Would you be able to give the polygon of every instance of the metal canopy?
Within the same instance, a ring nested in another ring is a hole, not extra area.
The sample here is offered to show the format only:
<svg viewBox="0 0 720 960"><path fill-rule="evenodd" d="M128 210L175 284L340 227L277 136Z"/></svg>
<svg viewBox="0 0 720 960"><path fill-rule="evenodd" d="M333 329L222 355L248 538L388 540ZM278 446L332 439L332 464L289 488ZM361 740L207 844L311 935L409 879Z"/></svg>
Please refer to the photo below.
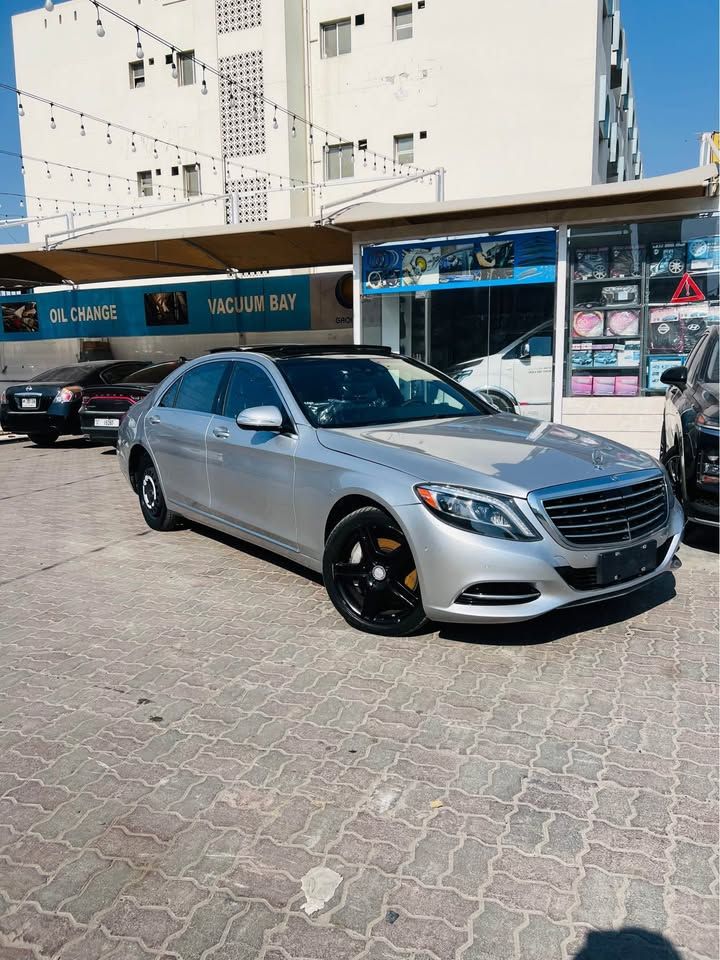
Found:
<svg viewBox="0 0 720 960"><path fill-rule="evenodd" d="M603 184L537 193L419 204L365 203L324 215L322 223L309 218L242 225L224 225L187 229L108 229L50 244L50 249L39 243L0 247L0 286L11 288L63 283L108 283L137 279L201 275L346 265L352 263L352 240L369 232L411 227L419 237L441 222L454 224L513 215L546 217L548 223L562 220L564 211L580 212L590 221L595 211L631 204L705 197L717 181L717 166L713 164L662 177L616 184Z"/></svg>
<svg viewBox="0 0 720 960"><path fill-rule="evenodd" d="M365 203L350 207L331 215L333 223L360 234L374 230L411 226L421 228L425 225L447 222L457 222L506 215L531 214L552 211L561 215L563 211L581 208L591 220L593 209L601 208L606 209L627 204L678 199L700 198L708 194L710 185L718 178L718 165L710 164L677 173L648 179L577 187L559 190L483 198L418 204L378 203Z"/></svg>
<svg viewBox="0 0 720 960"><path fill-rule="evenodd" d="M323 227L308 218L242 226L225 226L164 230L142 229L109 229L61 241L46 249L44 244L23 244L0 248L0 286L17 286L19 280L25 286L40 284L113 282L136 279L193 275L223 274L233 270L247 272L350 264L352 260L352 239L350 233L327 226Z"/></svg>

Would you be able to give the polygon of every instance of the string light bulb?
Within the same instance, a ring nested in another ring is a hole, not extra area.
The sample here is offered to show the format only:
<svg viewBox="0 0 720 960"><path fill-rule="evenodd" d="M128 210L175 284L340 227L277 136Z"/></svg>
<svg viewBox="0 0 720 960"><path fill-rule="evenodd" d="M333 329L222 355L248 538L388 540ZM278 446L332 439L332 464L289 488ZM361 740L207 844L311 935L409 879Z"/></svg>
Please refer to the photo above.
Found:
<svg viewBox="0 0 720 960"><path fill-rule="evenodd" d="M19 96L18 99L18 113L20 117L24 117L25 113L24 108L22 102L22 101Z"/></svg>
<svg viewBox="0 0 720 960"><path fill-rule="evenodd" d="M206 80L205 75L205 65L203 65L202 70L201 95L207 95L208 89Z"/></svg>
<svg viewBox="0 0 720 960"><path fill-rule="evenodd" d="M132 152L136 152L136 146L134 138L135 135L134 130L131 135L131 150Z"/></svg>
<svg viewBox="0 0 720 960"><path fill-rule="evenodd" d="M144 53L143 48L141 42L140 34L140 30L138 26L136 26L137 37L136 56L138 60L144 60Z"/></svg>
<svg viewBox="0 0 720 960"><path fill-rule="evenodd" d="M53 0L45 0L44 5L44 9L48 12L53 12L54 8L54 4Z"/></svg>
<svg viewBox="0 0 720 960"><path fill-rule="evenodd" d="M54 105L52 102L50 105L50 128L54 130L56 127L56 122L54 116Z"/></svg>
<svg viewBox="0 0 720 960"><path fill-rule="evenodd" d="M309 143L311 146L314 142L313 128L312 123L309 127Z"/></svg>
<svg viewBox="0 0 720 960"><path fill-rule="evenodd" d="M171 74L173 79L175 80L178 78L178 74L176 60L176 53L175 48L171 48Z"/></svg>
<svg viewBox="0 0 720 960"><path fill-rule="evenodd" d="M81 112L80 117L80 135L84 137L86 134L86 132L83 120L84 116Z"/></svg>
<svg viewBox="0 0 720 960"><path fill-rule="evenodd" d="M107 124L106 141L108 145L112 145L112 140L110 131L111 127L110 123Z"/></svg>
<svg viewBox="0 0 720 960"><path fill-rule="evenodd" d="M272 124L274 129L278 129L277 110L277 106L275 106L274 111Z"/></svg>
<svg viewBox="0 0 720 960"><path fill-rule="evenodd" d="M105 30L100 17L99 5L95 2L97 18L96 23L96 32L98 37L103 38L105 35Z"/></svg>
<svg viewBox="0 0 720 960"><path fill-rule="evenodd" d="M295 138L297 134L296 127L296 118L294 114L293 116L293 122L291 131L291 135L294 139Z"/></svg>

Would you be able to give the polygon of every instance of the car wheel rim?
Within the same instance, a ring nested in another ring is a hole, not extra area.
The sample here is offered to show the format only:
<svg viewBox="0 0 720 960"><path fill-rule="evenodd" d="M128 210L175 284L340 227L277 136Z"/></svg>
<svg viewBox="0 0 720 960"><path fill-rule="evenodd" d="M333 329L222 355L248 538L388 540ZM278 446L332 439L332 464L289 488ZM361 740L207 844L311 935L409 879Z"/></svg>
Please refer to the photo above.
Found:
<svg viewBox="0 0 720 960"><path fill-rule="evenodd" d="M157 514L159 506L159 500L157 486L154 477L148 472L144 474L142 485L142 495L143 501L148 511L152 514Z"/></svg>
<svg viewBox="0 0 720 960"><path fill-rule="evenodd" d="M373 626L398 626L416 614L421 604L417 572L412 554L404 537L396 529L365 525L349 535L340 554L345 558L332 564L333 581L345 605L362 621Z"/></svg>

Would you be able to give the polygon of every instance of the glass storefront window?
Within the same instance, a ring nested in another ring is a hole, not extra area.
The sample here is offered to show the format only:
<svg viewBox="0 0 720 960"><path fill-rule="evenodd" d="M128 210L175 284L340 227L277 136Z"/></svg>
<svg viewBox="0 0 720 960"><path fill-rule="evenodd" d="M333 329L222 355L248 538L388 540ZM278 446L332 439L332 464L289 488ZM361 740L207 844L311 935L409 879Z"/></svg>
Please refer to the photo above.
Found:
<svg viewBox="0 0 720 960"><path fill-rule="evenodd" d="M505 409L519 408L522 413L550 420L553 376L553 322L555 307L556 233L548 229L365 247L363 253L362 329L364 343L382 343L449 373L468 388L489 396Z"/></svg>
<svg viewBox="0 0 720 960"><path fill-rule="evenodd" d="M569 277L565 396L631 396L663 394L666 388L659 378L666 368L683 363L708 325L719 321L720 240L717 217L704 215L689 218L572 228L569 232L568 267Z"/></svg>

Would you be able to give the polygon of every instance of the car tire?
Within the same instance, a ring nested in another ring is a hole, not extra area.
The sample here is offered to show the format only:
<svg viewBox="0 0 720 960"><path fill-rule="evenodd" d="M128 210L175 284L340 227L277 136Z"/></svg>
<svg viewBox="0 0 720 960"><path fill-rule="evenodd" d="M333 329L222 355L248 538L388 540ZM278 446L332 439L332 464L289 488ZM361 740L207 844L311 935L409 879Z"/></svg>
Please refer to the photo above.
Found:
<svg viewBox="0 0 720 960"><path fill-rule="evenodd" d="M56 433L33 433L28 435L28 439L34 444L40 447L48 447L53 445L57 440L59 435Z"/></svg>
<svg viewBox="0 0 720 960"><path fill-rule="evenodd" d="M418 575L411 549L397 522L379 507L367 506L356 510L339 521L327 538L323 558L323 578L330 600L341 615L350 625L364 632L387 636L407 636L416 633L429 622L423 607Z"/></svg>
<svg viewBox="0 0 720 960"><path fill-rule="evenodd" d="M181 528L183 524L183 518L178 514L168 509L156 467L150 458L145 456L136 473L136 487L143 516L148 526L157 531L168 531Z"/></svg>

